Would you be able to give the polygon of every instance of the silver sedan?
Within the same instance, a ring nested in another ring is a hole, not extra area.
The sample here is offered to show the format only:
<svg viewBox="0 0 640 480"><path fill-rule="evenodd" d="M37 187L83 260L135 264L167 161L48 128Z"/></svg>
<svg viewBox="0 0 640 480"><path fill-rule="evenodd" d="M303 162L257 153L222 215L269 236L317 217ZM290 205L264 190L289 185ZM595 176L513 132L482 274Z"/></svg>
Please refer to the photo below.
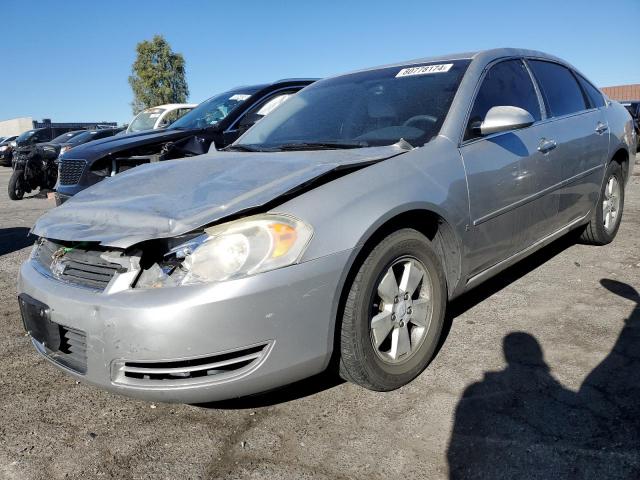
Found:
<svg viewBox="0 0 640 480"><path fill-rule="evenodd" d="M632 120L623 106L609 100L573 66L553 56L529 50L502 49L404 62L328 78L309 86L268 115L223 152L141 166L96 185L43 216L32 229L39 238L28 261L21 268L18 289L23 320L37 351L76 378L115 392L158 401L205 402L266 391L323 371L336 358L341 377L370 389L384 391L400 387L418 376L432 359L442 331L447 302L571 230L580 230L584 242L603 246L614 239L622 218L625 184L631 174L636 143Z"/></svg>

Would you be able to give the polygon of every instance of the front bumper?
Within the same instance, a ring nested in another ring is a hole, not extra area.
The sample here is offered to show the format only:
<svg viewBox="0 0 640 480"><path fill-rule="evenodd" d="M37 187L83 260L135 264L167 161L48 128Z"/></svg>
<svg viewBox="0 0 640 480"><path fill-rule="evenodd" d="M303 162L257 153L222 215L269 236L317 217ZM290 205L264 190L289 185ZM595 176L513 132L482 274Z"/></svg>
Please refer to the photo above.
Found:
<svg viewBox="0 0 640 480"><path fill-rule="evenodd" d="M114 392L155 401L197 403L227 399L269 390L318 373L326 368L332 351L334 320L342 274L351 252L347 251L244 279L215 284L143 290L131 289L110 294L97 292L64 283L44 275L34 268L31 260L21 266L17 293L27 295L49 306L51 320L71 331L84 333L86 353L85 374L72 370L58 361L56 353L49 351L33 338L35 348L54 364L80 380ZM170 367L198 364L228 358L237 352L260 351L252 363L238 370L208 373L194 378L162 378L158 375L129 377L123 374L126 364L134 370L165 372Z"/></svg>

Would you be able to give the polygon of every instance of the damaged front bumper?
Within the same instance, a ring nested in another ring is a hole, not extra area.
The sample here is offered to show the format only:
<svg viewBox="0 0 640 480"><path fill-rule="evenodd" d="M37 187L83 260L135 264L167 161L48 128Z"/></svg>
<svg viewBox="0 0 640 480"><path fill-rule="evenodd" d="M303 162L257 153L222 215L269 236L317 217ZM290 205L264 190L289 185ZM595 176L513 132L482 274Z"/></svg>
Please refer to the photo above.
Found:
<svg viewBox="0 0 640 480"><path fill-rule="evenodd" d="M50 361L78 379L118 393L155 401L198 403L227 399L270 390L320 372L327 366L333 345L333 327L340 280L351 252L346 251L307 262L233 281L199 285L151 289L126 289L111 293L94 291L65 283L43 273L32 259L22 265L18 285L19 296L48 307L47 314L54 327L59 329L61 344L51 348L32 338L35 348Z"/></svg>

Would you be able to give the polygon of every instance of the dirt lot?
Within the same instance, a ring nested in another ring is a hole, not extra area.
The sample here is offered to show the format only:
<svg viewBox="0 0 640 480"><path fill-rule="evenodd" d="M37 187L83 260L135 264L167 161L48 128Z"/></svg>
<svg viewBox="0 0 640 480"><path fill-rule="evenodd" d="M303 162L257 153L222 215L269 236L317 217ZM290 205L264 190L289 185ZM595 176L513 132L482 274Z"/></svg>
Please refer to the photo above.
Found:
<svg viewBox="0 0 640 480"><path fill-rule="evenodd" d="M38 357L24 334L16 302L15 282L19 264L28 257L30 241L25 235L37 217L51 206L45 198L28 198L19 202L9 202L5 191L11 169L0 168L0 478L17 479L64 478L239 478L299 479L468 478L640 478L640 307L640 176L633 177L628 188L623 222L615 243L605 247L579 246L569 238L558 241L450 306L450 331L434 363L413 384L392 393L372 393L323 375L266 396L204 406L153 404L117 396L77 383Z"/></svg>

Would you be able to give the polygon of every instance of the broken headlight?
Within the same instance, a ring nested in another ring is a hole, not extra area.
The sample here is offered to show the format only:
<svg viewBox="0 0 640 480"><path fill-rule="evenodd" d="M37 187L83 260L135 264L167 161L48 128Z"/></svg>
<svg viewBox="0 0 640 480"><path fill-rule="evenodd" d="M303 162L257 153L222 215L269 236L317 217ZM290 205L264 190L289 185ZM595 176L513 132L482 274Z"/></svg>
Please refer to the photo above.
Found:
<svg viewBox="0 0 640 480"><path fill-rule="evenodd" d="M165 265L155 269L155 274L150 271L140 277L137 287L152 287L186 285L235 279L288 266L298 262L312 236L312 228L303 222L291 216L265 214L254 216L208 228L205 233L172 249L165 257L168 261ZM153 278L146 279L151 274Z"/></svg>

